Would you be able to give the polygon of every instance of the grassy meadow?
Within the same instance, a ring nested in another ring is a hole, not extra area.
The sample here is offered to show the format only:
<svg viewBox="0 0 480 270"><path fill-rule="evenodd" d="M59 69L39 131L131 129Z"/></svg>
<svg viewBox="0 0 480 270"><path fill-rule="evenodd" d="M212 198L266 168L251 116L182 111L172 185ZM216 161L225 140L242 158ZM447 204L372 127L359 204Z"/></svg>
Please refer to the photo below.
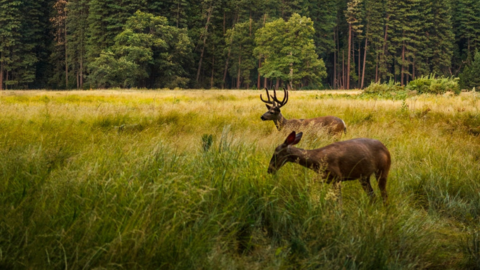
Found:
<svg viewBox="0 0 480 270"><path fill-rule="evenodd" d="M480 96L469 93L453 96L421 95L399 100L363 99L340 92L303 91L291 92L289 102L281 111L286 118L309 118L328 115L338 116L346 122L349 131L341 140L362 137L374 138L383 142L392 154L392 167L388 181L389 204L371 203L357 180L342 184L343 205L339 205L331 185L321 184L315 173L295 164L287 164L275 175L267 174L268 163L275 147L284 141L286 133L277 131L272 122L262 122L259 117L267 110L259 98L260 91L79 91L61 92L39 91L0 91L0 269L480 269L480 124ZM307 133L297 147L311 149L331 144L335 139L324 135ZM372 185L378 196L379 191L373 178Z"/></svg>

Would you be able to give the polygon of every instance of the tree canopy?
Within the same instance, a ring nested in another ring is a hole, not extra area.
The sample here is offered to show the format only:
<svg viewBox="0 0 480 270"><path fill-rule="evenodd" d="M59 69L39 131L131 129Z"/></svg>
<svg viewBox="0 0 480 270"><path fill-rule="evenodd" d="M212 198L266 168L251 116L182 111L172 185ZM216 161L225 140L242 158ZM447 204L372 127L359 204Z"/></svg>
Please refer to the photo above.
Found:
<svg viewBox="0 0 480 270"><path fill-rule="evenodd" d="M181 29L168 25L167 18L160 16L155 16L149 13L138 11L128 19L122 32L115 37L115 44L102 52L90 65L92 85L99 87L131 87L135 86L148 87L186 87L188 82L185 71L182 66L188 59L191 49L191 42L185 29Z"/></svg>

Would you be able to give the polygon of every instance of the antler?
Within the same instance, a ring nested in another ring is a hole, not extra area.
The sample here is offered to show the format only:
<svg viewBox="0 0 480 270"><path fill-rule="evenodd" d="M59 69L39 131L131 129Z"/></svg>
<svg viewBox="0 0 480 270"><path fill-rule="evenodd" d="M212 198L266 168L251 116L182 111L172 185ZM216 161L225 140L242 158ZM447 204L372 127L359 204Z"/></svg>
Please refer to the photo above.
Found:
<svg viewBox="0 0 480 270"><path fill-rule="evenodd" d="M271 105L276 106L274 99L273 101L270 100L270 96L267 88L265 88L267 97L268 99L268 101L267 101L263 99L261 94L260 93L260 98L264 103L269 104L273 104Z"/></svg>
<svg viewBox="0 0 480 270"><path fill-rule="evenodd" d="M276 92L274 88L274 96L272 96L273 101L277 103L277 107L280 108L284 106L288 101L288 91L284 88L283 87L284 93L284 97L282 101L279 101L276 96Z"/></svg>

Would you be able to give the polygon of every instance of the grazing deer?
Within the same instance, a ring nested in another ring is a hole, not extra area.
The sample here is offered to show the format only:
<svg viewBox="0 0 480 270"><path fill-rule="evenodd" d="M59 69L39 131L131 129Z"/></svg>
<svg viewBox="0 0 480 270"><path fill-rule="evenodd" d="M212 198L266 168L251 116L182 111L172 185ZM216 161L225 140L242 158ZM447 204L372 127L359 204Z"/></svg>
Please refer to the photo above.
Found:
<svg viewBox="0 0 480 270"><path fill-rule="evenodd" d="M374 173L385 204L387 200L387 193L386 189L387 179L391 163L391 159L389 151L380 141L366 138L358 138L334 143L321 148L310 150L306 150L294 147L302 139L303 132L296 134L294 130L286 139L284 143L280 145L276 148L269 165L268 173L274 173L282 167L287 162L294 162L322 174L322 178L327 180L327 184L333 181L340 191L340 183L343 181L359 179L362 186L371 199L375 199L375 194L370 183L370 176Z"/></svg>
<svg viewBox="0 0 480 270"><path fill-rule="evenodd" d="M275 89L273 90L274 94L269 96L268 88L265 88L268 100L263 99L262 95L260 95L260 99L266 104L268 111L261 116L262 121L273 120L276 126L279 131L286 127L289 131L292 130L299 129L303 127L325 127L328 133L332 135L341 134L343 131L346 135L347 130L345 122L341 119L334 116L330 116L320 117L309 119L293 119L287 120L281 113L280 108L284 106L288 101L288 91L284 88L284 97L282 101L279 101L277 98ZM271 101L270 97L273 99Z"/></svg>

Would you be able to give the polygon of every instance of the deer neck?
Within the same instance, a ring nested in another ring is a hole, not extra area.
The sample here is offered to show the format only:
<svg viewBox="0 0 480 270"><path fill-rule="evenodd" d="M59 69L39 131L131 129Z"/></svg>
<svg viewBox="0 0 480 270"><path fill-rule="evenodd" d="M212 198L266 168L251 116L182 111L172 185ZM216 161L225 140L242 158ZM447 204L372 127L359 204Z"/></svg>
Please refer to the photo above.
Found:
<svg viewBox="0 0 480 270"><path fill-rule="evenodd" d="M282 128L286 125L288 120L280 113L279 112L278 118L274 120L275 126L276 126L278 131L282 130Z"/></svg>
<svg viewBox="0 0 480 270"><path fill-rule="evenodd" d="M290 150L290 154L288 160L290 162L297 163L300 165L312 170L317 171L319 170L321 165L319 160L318 159L318 155L313 155L318 153L315 153L311 150L306 150L298 148L291 147Z"/></svg>

